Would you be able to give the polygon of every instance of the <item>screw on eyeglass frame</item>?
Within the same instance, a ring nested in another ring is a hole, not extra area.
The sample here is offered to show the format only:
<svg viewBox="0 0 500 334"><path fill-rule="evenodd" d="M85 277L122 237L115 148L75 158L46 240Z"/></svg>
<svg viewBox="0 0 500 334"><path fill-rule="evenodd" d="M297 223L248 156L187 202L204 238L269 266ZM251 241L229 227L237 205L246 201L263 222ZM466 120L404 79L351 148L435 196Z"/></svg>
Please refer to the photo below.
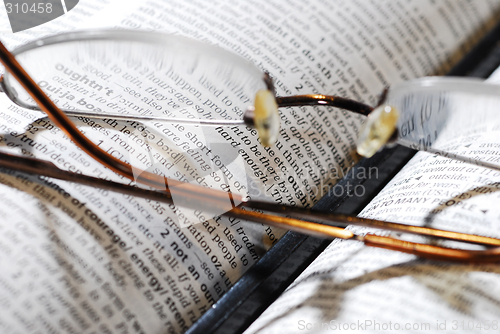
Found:
<svg viewBox="0 0 500 334"><path fill-rule="evenodd" d="M228 193L177 181L144 171L135 177L130 165L111 156L94 144L79 131L64 112L58 108L25 71L10 52L0 43L0 60L5 67L24 88L54 123L60 128L82 149L96 160L119 174L137 182L161 190L153 191L61 170L49 162L41 160L0 153L0 167L26 173L51 177L151 199L168 203L172 203L172 191L186 199L183 205L189 208L199 209L201 204L205 204L206 208L223 208L223 216L236 217L250 221L279 227L322 237L359 240L370 246L400 251L432 259L471 262L494 262L500 260L500 240L498 239L429 228L354 217L316 212L312 210L253 200L246 201L237 194L228 194L240 205L228 207L226 202ZM455 240L494 248L478 251L445 248L428 244L416 243L373 234L357 235L339 226L358 225L427 236L434 238ZM319 95L277 98L284 105L341 103L352 103L341 98ZM261 210L270 213L263 213L249 209ZM368 106L367 111L372 109Z"/></svg>

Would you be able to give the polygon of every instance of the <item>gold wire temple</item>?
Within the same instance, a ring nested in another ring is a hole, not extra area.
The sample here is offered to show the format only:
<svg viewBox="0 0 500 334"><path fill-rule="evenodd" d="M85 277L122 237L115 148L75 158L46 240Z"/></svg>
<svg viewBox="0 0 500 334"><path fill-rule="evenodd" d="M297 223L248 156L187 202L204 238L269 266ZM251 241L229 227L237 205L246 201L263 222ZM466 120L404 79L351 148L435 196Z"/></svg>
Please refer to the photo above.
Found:
<svg viewBox="0 0 500 334"><path fill-rule="evenodd" d="M498 239L424 227L408 225L342 215L318 212L302 208L292 207L266 202L250 200L242 202L238 207L234 207L222 215L229 217L234 217L287 229L314 236L357 240L365 243L365 245L404 252L427 258L440 260L474 262L495 262L500 260L500 240ZM168 203L173 203L172 196L169 191L154 191L137 187L62 170L51 163L43 160L23 157L0 152L0 167L30 174L41 175L53 178L153 200ZM489 248L483 251L476 251L453 249L427 244L415 243L389 237L370 234L362 235L357 235L343 228L349 225L355 225L411 234L421 235L433 238L450 240L481 245ZM187 189L181 195L190 197L194 200L186 202L189 208L200 209L200 203L204 203L204 208L207 209L224 205L215 194L221 192L212 189L195 186L201 193L194 194ZM296 218L280 216L285 214ZM252 211L254 209L269 213Z"/></svg>
<svg viewBox="0 0 500 334"><path fill-rule="evenodd" d="M366 245L400 251L432 259L473 262L494 262L500 260L500 240L491 238L434 229L340 215L322 213L304 209L251 200L246 202L238 194L231 194L233 202L241 202L239 206L227 207L227 192L212 189L177 181L144 171L136 178L130 165L113 157L94 144L80 132L70 120L47 96L28 75L4 45L0 41L0 60L5 67L24 88L54 123L64 131L72 141L100 163L127 178L160 190L154 191L61 170L51 163L43 160L27 158L4 153L0 153L0 167L27 173L46 176L54 178L164 202L172 204L172 192L184 198L183 206L202 210L221 209L225 216L236 217L253 222L276 226L316 236L358 240L364 242ZM345 226L349 224L372 227L442 239L448 239L490 247L481 251L462 250L405 241L389 237L370 234L364 235L357 235L339 226ZM353 101L335 97L319 95L276 98L278 107L311 104L346 105L348 110L354 109L366 114L370 112L371 108ZM264 96L264 104L268 103L268 96ZM258 212L251 209L261 210L269 213ZM285 217L280 215L293 216L294 218Z"/></svg>

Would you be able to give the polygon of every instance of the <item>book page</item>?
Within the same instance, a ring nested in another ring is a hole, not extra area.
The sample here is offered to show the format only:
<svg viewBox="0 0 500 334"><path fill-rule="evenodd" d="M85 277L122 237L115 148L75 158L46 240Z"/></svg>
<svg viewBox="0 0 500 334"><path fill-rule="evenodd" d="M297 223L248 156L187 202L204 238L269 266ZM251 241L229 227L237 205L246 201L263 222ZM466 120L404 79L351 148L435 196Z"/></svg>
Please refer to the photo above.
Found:
<svg viewBox="0 0 500 334"><path fill-rule="evenodd" d="M470 264L452 263L424 260L408 254L368 247L359 242L335 240L297 279L288 289L246 332L272 332L278 329L293 332L312 331L316 332L345 331L374 333L379 332L423 332L473 333L496 332L498 328L500 272L495 264ZM360 214L361 217L436 228L499 238L498 184L500 175L497 171L419 151ZM486 138L457 129L456 138L445 146L450 147L450 152L473 156L484 161L497 162L499 151L498 135ZM373 233L398 237L398 233L357 227L348 228L360 234ZM404 237L409 240L420 242L426 241L418 238ZM491 81L498 81L498 73L492 76Z"/></svg>
<svg viewBox="0 0 500 334"><path fill-rule="evenodd" d="M283 231L269 227L197 212L187 212L181 207L42 178L5 171L2 175L4 209L2 215L2 260L8 270L1 275L2 313L0 324L8 332L28 332L42 326L46 332L183 332L224 294L251 265L278 240ZM243 3L183 1L154 0L136 4L114 16L115 6L98 11L91 24L109 27L173 32L227 48L271 75L279 95L318 93L349 97L374 105L378 94L387 84L427 74L446 72L491 25L498 3L493 1L478 4L425 1L421 2L391 1L382 7L375 2L322 3L251 1ZM75 121L88 136L99 141L109 153L121 147L131 147L125 159L137 163L141 168L162 165L158 172L177 179L216 188L229 188L246 196L290 205L313 206L355 161L351 153L363 118L332 108L285 108L280 114L282 125L278 142L272 148L262 149L255 131L244 128L189 129L180 125L168 127L152 122L135 123L91 120L83 117ZM130 65L118 58L94 68L69 58L52 66L60 75L37 81L56 99L91 109L136 108L145 111L164 97L179 113L209 118L241 116L241 109L229 108L226 102L247 97L209 85L199 92L190 90L182 78L168 71L146 71L141 62ZM75 147L43 114L22 109L3 98L2 144L6 150L53 161L60 168L128 183L103 167ZM96 87L99 76L127 82L121 90ZM145 159L141 147L152 152L168 151L171 159ZM159 82L168 79L171 92L160 90ZM94 93L83 87L94 80ZM172 166L179 156L186 162ZM163 147L176 147L176 152Z"/></svg>
<svg viewBox="0 0 500 334"><path fill-rule="evenodd" d="M408 254L368 247L359 242L335 240L297 279L289 288L259 319L248 332L253 332L265 328L262 332L285 328L290 332L301 332L307 329L327 332L333 330L349 330L367 332L393 331L473 333L494 332L498 325L500 272L495 264L461 264L424 260ZM497 184L500 176L497 172L435 156L427 153L418 153L361 213L363 217L420 225L499 238L497 225L500 212L495 204L498 200ZM352 227L351 230L361 234L370 232L369 229ZM390 234L372 230L378 234Z"/></svg>

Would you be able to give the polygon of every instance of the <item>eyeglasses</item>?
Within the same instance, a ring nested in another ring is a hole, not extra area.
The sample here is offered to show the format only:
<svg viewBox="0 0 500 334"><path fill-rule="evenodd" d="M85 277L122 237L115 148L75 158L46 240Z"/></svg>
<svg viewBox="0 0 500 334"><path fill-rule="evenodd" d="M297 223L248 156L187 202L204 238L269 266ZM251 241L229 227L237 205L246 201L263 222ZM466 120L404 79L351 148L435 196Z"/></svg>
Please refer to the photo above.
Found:
<svg viewBox="0 0 500 334"><path fill-rule="evenodd" d="M358 143L358 151L368 157L389 141L498 169L497 164L456 152L454 130L459 124L471 136L496 130L494 110L500 99L500 89L495 86L459 80L429 79L411 82L391 88L385 102L375 110L367 105L335 96L311 95L275 97L272 81L251 62L216 47L180 37L153 33L113 31L95 31L72 33L46 38L24 46L11 53L0 44L0 60L7 70L1 84L4 91L14 103L24 108L43 111L80 148L97 161L125 178L156 189L151 190L62 170L47 161L1 153L1 167L83 184L168 203L183 207L280 227L317 236L359 240L367 245L406 252L427 258L476 262L498 261L500 257L500 239L340 215L321 213L306 209L250 199L237 192L245 187L240 183L228 183L234 176L230 164L238 160L248 163L251 158L240 147L245 146L254 153L254 160L263 154L253 143L260 142L266 146L273 144L280 134L279 120L302 116L278 114L277 108L292 106L333 106L369 116ZM358 225L494 247L483 250L454 249L370 234L357 235L339 226ZM184 171L195 184L178 181L166 176L175 165L185 163ZM68 117L75 117L88 128L83 134ZM467 98L466 93L485 95L477 112L477 96ZM205 173L194 171L193 161ZM255 127L245 132L237 126ZM228 153L232 158L224 160L221 153ZM470 120L470 109L474 106L474 119ZM187 124L195 124L193 130L186 130ZM276 171L268 163L267 172ZM318 132L322 121L318 119L316 124ZM296 136L305 142L304 136Z"/></svg>

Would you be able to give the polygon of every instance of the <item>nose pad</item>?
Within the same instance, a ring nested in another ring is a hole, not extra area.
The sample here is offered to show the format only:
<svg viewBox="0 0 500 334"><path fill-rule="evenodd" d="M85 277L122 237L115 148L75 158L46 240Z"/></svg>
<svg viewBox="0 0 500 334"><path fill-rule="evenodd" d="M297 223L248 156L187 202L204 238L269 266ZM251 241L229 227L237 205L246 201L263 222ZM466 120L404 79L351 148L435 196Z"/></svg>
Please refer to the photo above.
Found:
<svg viewBox="0 0 500 334"><path fill-rule="evenodd" d="M389 140L393 141L392 137L397 129L397 123L399 116L399 111L395 108L388 105L381 105L371 112L368 116L362 128L361 128L357 143L357 151L360 155L368 158L372 156L386 144Z"/></svg>
<svg viewBox="0 0 500 334"><path fill-rule="evenodd" d="M254 125L259 135L262 145L266 147L273 145L278 138L280 129L280 119L278 111L278 106L274 94L269 90L259 90L256 95L255 101L254 118Z"/></svg>

